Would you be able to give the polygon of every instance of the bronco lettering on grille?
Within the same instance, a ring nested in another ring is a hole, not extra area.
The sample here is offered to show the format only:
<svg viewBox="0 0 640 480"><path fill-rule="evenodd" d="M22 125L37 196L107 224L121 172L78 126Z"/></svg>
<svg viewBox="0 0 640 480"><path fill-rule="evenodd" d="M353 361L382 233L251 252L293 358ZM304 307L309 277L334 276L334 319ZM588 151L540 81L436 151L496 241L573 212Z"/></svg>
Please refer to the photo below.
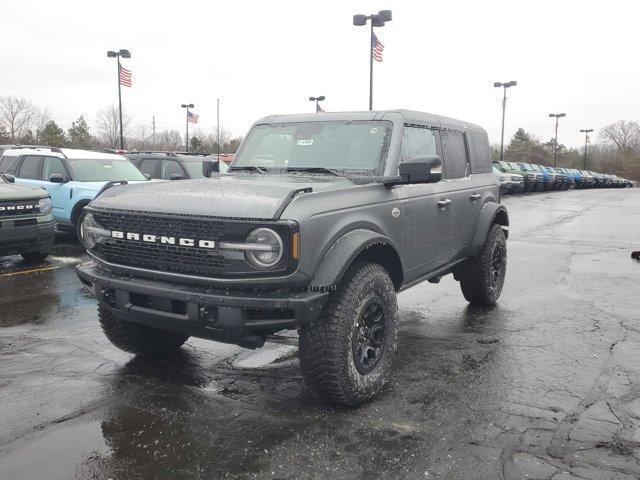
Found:
<svg viewBox="0 0 640 480"><path fill-rule="evenodd" d="M157 243L161 244L174 245L178 244L179 246L192 247L196 246L200 248L214 249L216 245L216 242L211 240L197 240L189 238L183 238L171 236L166 236L117 231L111 231L111 237L117 239L122 239L146 242L147 243Z"/></svg>

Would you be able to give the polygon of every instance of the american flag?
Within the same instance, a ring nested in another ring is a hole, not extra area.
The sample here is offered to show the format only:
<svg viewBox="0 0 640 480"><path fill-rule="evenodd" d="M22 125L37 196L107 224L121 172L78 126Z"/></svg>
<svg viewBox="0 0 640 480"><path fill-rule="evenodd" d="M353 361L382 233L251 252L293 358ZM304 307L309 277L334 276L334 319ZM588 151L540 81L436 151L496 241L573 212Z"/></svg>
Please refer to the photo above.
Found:
<svg viewBox="0 0 640 480"><path fill-rule="evenodd" d="M124 68L124 67L120 66L119 76L120 84L127 87L132 87L132 73L131 71Z"/></svg>
<svg viewBox="0 0 640 480"><path fill-rule="evenodd" d="M384 45L380 41L374 33L372 33L372 40L371 44L372 52L373 59L379 62L382 62L382 53L384 49Z"/></svg>
<svg viewBox="0 0 640 480"><path fill-rule="evenodd" d="M188 111L187 114L187 121L190 123L197 124L198 122L199 116L190 111Z"/></svg>

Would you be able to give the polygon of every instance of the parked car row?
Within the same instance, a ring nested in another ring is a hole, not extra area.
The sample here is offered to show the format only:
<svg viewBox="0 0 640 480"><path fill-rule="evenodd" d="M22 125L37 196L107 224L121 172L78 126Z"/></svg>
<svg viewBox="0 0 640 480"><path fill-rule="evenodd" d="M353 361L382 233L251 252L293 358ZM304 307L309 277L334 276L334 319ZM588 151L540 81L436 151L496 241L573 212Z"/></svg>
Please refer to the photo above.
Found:
<svg viewBox="0 0 640 480"><path fill-rule="evenodd" d="M176 180L205 177L214 172L227 170L226 162L219 162L215 156L161 152L141 152L123 155L110 152L37 146L12 146L0 150L0 255L21 254L27 261L40 261L48 255L52 244L55 227L78 234L80 213L109 182L135 183L153 180Z"/></svg>
<svg viewBox="0 0 640 480"><path fill-rule="evenodd" d="M614 175L562 167L551 167L535 164L500 161L493 163L493 171L500 186L501 194L514 194L526 192L535 192L557 190L567 190L573 188L618 188L633 187L635 182Z"/></svg>

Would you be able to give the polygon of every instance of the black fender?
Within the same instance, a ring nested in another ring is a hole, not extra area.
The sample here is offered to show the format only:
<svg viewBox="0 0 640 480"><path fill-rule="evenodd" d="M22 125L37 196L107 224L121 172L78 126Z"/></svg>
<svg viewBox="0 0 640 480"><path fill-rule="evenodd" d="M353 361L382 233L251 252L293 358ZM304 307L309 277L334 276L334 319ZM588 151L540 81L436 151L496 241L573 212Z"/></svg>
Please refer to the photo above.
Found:
<svg viewBox="0 0 640 480"><path fill-rule="evenodd" d="M397 248L389 238L380 233L365 229L355 229L338 238L322 259L314 274L310 285L311 289L328 289L338 284L349 267L358 256L364 256L383 265L389 273L397 290L401 286L403 279L403 269Z"/></svg>
<svg viewBox="0 0 640 480"><path fill-rule="evenodd" d="M486 202L483 207L481 213L477 222L472 244L472 247L474 254L478 252L483 245L490 229L495 222L504 227L509 226L509 220L506 208L501 204L493 202ZM505 236L508 237L508 231L505 229Z"/></svg>

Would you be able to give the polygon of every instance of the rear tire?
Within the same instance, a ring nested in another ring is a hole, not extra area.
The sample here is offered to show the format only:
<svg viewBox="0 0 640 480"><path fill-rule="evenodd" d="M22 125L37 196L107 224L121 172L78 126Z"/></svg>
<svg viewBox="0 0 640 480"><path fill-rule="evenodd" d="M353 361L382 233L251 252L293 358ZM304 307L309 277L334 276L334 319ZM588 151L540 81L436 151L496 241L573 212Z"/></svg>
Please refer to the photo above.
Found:
<svg viewBox="0 0 640 480"><path fill-rule="evenodd" d="M500 296L504 283L506 274L507 258L506 239L501 226L495 223L491 228L482 248L476 257L468 260L462 264L459 278L462 292L466 300L475 305L486 306L494 305Z"/></svg>
<svg viewBox="0 0 640 480"><path fill-rule="evenodd" d="M29 263L39 263L43 261L49 256L50 252L48 251L46 252L34 252L22 253L21 255L24 260Z"/></svg>
<svg viewBox="0 0 640 480"><path fill-rule="evenodd" d="M320 319L300 328L299 349L300 364L305 381L318 397L329 403L345 406L356 406L365 403L378 393L388 379L397 345L398 325L398 313L395 289L387 271L379 264L368 262L356 264L349 269L336 291L332 293Z"/></svg>
<svg viewBox="0 0 640 480"><path fill-rule="evenodd" d="M98 308L98 316L100 324L105 335L113 345L126 352L142 356L155 357L167 356L180 348L187 340L190 336L182 334L157 330L146 326L117 319L105 308L99 305Z"/></svg>

